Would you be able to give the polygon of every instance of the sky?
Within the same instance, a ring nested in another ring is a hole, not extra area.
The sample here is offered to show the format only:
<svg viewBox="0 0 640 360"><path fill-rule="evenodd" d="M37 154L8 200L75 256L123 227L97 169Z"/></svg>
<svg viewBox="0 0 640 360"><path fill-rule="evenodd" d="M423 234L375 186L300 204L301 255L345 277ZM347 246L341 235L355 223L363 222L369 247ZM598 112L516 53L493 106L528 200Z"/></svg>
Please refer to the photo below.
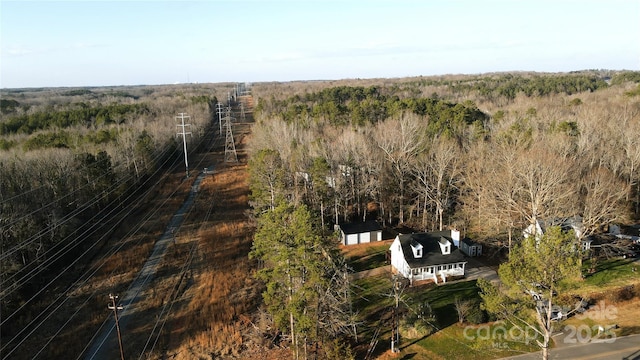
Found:
<svg viewBox="0 0 640 360"><path fill-rule="evenodd" d="M516 71L561 72L589 69L640 70L640 0L339 0L310 0L90 1L58 1L0 0L0 88L117 86L186 83L247 82L379 78Z"/></svg>

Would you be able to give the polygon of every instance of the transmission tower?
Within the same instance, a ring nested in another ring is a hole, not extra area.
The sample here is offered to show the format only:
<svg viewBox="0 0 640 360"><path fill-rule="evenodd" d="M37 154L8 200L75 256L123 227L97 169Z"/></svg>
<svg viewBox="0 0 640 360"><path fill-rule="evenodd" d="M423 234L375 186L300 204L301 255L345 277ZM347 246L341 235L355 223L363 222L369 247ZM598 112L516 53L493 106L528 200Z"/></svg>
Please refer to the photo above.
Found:
<svg viewBox="0 0 640 360"><path fill-rule="evenodd" d="M190 132L186 132L185 129L186 127L192 125L190 124L185 124L185 119L189 120L190 118L189 116L183 113L179 113L177 117L176 115L176 120L180 120L182 124L176 124L178 125L176 126L181 128L180 132L177 133L177 136L182 134L183 142L184 154L186 173L186 177L189 177L189 168L188 163L187 152L186 135L192 135L192 133Z"/></svg>
<svg viewBox="0 0 640 360"><path fill-rule="evenodd" d="M225 162L237 162L237 156L232 130L231 113L230 106L227 109L227 116L225 117L226 123L226 132L225 153Z"/></svg>
<svg viewBox="0 0 640 360"><path fill-rule="evenodd" d="M243 122L244 123L246 119L245 113L244 104L243 102L240 102L241 116L241 122Z"/></svg>

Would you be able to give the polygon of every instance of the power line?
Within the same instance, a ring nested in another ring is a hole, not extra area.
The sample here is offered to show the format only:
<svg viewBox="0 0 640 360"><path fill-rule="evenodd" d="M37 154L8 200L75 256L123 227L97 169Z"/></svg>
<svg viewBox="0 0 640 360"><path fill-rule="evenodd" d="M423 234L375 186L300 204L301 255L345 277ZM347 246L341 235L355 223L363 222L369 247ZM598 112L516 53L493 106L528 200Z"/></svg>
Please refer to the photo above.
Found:
<svg viewBox="0 0 640 360"><path fill-rule="evenodd" d="M94 269L91 274L85 273L74 283L68 287L66 291L62 292L60 296L49 305L43 312L38 315L26 326L10 340L4 346L1 350L5 350L6 347L23 333L28 328L35 322L58 301L68 292L74 287L79 287L85 284L104 264L103 264ZM81 254L46 285L43 287L19 308L2 321L2 325L15 315L23 308L33 300L56 280L72 267L89 252L93 248L101 241L96 241L83 253ZM67 297L52 311L35 327L33 331L23 337L23 340L13 349L15 350L29 336L40 326L59 308L67 301L68 297ZM124 242L112 251L105 254L98 262L110 256L124 246ZM138 231L142 228L142 223L137 229L128 235L129 236ZM148 221L158 210L156 209L144 222ZM105 232L99 240L107 236L108 232ZM134 209L129 209L127 213L131 213ZM147 191L148 192L152 191L150 187ZM112 273L116 270L115 268Z"/></svg>
<svg viewBox="0 0 640 360"><path fill-rule="evenodd" d="M143 270L141 270L131 284L127 293L127 297L130 298L129 302L126 304L130 306L137 302L138 295L143 289L154 275L155 271L147 269L147 265L158 266L151 264L156 262L158 260L152 260L159 258L160 254L160 250L162 246L166 246L166 244L163 245L162 239L161 238L154 248L153 253L147 261L143 266ZM94 341L98 335L104 325L104 322L103 324L94 335L89 343L83 352L92 345L92 352L91 358L96 355L105 340L104 336L101 336L102 340L100 343L93 346ZM190 259L184 266L183 274L189 266L193 257L196 248L196 244L193 245L191 254ZM186 214L180 215L181 218L186 218L193 210L192 206L188 206L188 210ZM153 329L149 339L145 345L145 349L148 345L150 340L153 336ZM158 321L162 320L162 313L156 322L156 326L154 326L154 329L157 328ZM136 288L138 289L135 294L131 294L132 289ZM210 148L216 146L215 142L211 142ZM204 159L201 157L198 164L200 165ZM189 203L193 201L188 199L185 203ZM203 137L201 143L207 140ZM153 347L158 340L156 337ZM181 222L177 225L178 229L181 225ZM125 321L123 318L123 322L122 326L125 327L124 323ZM195 196L194 192L190 197ZM196 184L200 183L196 179ZM164 307L163 312L165 311L166 307ZM162 331L162 326L159 330ZM183 204L183 208L186 206ZM172 226L170 222L169 226ZM166 316L164 321L166 322ZM170 313L171 306L169 310ZM158 332L158 337L160 334ZM210 211L207 213L210 214Z"/></svg>
<svg viewBox="0 0 640 360"><path fill-rule="evenodd" d="M30 236L30 238L20 242L11 248L4 251L0 256L0 260L5 259L16 253L19 249L24 248L34 242L48 233L52 232L55 228L63 225L68 221L72 220L76 216L87 210L90 206L96 204L104 195L104 191L102 194L98 194L83 204L79 204L76 209L65 215L56 226L48 227L47 229L43 229L38 233ZM21 221L32 215L44 210L53 205L91 185L88 183L61 197L59 197L47 204L35 209L29 213L15 218L10 221L3 224L3 226L8 227ZM112 184L110 188L105 191L109 194L116 191L120 185L134 179L133 175L119 179L116 183ZM165 154L160 152L153 160L157 161ZM94 180L99 180L108 174L106 172ZM162 165L166 164L169 160L167 159ZM115 200L111 202L115 204Z"/></svg>
<svg viewBox="0 0 640 360"><path fill-rule="evenodd" d="M76 282L59 296L57 300L55 300L51 303L52 305L58 303L59 300L63 300L62 301L55 310L58 310L63 303L67 300L59 298L62 297L66 292L71 290L71 288L75 286L76 287L81 286L89 281L91 277L105 264L101 265L96 268L92 267L94 269L92 273L90 275L88 272L82 275L78 281ZM22 336L22 341L20 341L11 351L12 354L29 336L31 336L35 330L41 326L44 322L48 320L49 316L46 316L45 318L36 325L30 333L23 337ZM60 273L50 282L45 287L45 288L51 285L54 281L60 277L60 275L68 270L80 259L84 257L83 255L87 253L85 250L85 253L77 258L76 260ZM34 323L38 322L38 320L42 318L42 316L47 310L44 311L44 312L37 316L36 317L31 323L24 327L22 331L20 331L20 334L24 333L27 329L27 328L31 328ZM103 259L107 256L114 253L119 250L122 246L121 244L120 246L116 248L113 252L110 252L101 258ZM9 344L15 341L18 337L19 336L17 336L12 339L4 346L2 350L5 350ZM71 319L70 319L56 332L56 336L62 329L67 324L68 324ZM24 304L25 305L32 301L35 297L36 296L42 292L38 292L38 294L37 294ZM38 264L37 268L44 268L45 265L42 264ZM156 169L156 173L162 169L164 167L160 166ZM86 250L88 251L95 246L95 244L99 243L100 242L96 242L88 249ZM79 241L74 242L74 246L83 241ZM56 255L60 253L60 251L64 251L64 249L60 249L56 254ZM83 305L81 307L77 309L75 314L74 315L78 313L80 309ZM93 202L91 202L91 200L84 205L88 205ZM109 212L111 213L117 208L111 208L112 210ZM45 347L44 347L39 351L41 352L45 349L46 345L45 343ZM53 336L47 343L47 344L51 342L52 339L53 341ZM165 161L166 162L170 160L171 159L167 157ZM9 319L2 319L4 324L7 320ZM140 227L135 231L139 231L142 225L141 224ZM147 179L153 179L153 176L151 176ZM84 302L86 303L91 297L90 297ZM142 187L140 188L144 188L144 184L140 186ZM145 191L145 193L149 194L149 191ZM110 208L110 207L111 206L107 205L107 209ZM53 311L48 314L51 314L55 312L56 311ZM85 238L81 236L80 236L77 238ZM164 156L164 154L162 154L158 156ZM51 304L48 308L49 309L51 308ZM68 250L64 252L66 253L70 250ZM204 139L200 140L204 142ZM20 309L16 310L20 312ZM11 315L11 316L15 315L15 313ZM214 146L213 144L210 146ZM125 181L127 180L123 180L121 181ZM160 182L158 180L158 182L156 184ZM111 272L113 273L115 270ZM23 276L23 278L21 280L25 278ZM148 221L149 219L145 220ZM101 238L104 238L104 234L103 237ZM90 270L88 271L91 271L91 267ZM100 262L99 260L98 263Z"/></svg>
<svg viewBox="0 0 640 360"><path fill-rule="evenodd" d="M96 213L89 219L85 221L85 225L75 230L36 258L32 261L38 263L34 268L30 270L26 267L20 269L8 277L2 280L2 289L0 292L0 299L4 298L37 275L48 266L56 261L83 242L77 239L87 239L87 234L91 235L97 231L107 217L113 214L117 207L115 206L119 199L113 199L107 206ZM5 252L2 256L3 259L41 238L45 235L75 218L75 216L81 214L99 201L102 195L97 195L86 203L81 205L75 210L64 217L55 226L51 226L43 230ZM129 181L134 176L130 176L120 180L112 185L107 191L107 195L115 192L120 185ZM16 281L6 285L20 275L24 271L29 271ZM132 191L124 200L126 201L134 195ZM41 257L44 261L39 263ZM75 241L67 241L73 239ZM169 161L168 158L165 163Z"/></svg>
<svg viewBox="0 0 640 360"><path fill-rule="evenodd" d="M19 337L23 338L7 355L12 353L47 320L70 298L65 296L74 287L78 288L87 283L92 276L105 264L97 266L89 275L89 270L80 276L78 280L72 284L64 291L39 314L28 324L3 346L0 352L4 352L10 344ZM104 238L110 233L107 231L95 242L64 269L60 272L49 283L44 286L35 294L8 317L3 319L1 323L5 323L33 300L67 271L70 269ZM28 328L42 317L42 315L46 312L60 300L62 300L54 310L49 312L33 329L33 330L24 336L21 336ZM107 253L97 260L98 263L120 250L124 245L123 241L119 246ZM132 230L126 237L130 237L141 229L143 224L153 217L159 208L158 208L142 223L138 227L136 230ZM147 195L153 190L153 185L145 191ZM127 210L127 215L133 211L133 207ZM95 295L95 291L88 297L90 298ZM156 173L160 171L161 167L156 170ZM111 227L113 229L118 225L115 225ZM116 268L110 273L113 274ZM145 187L143 182L141 186ZM168 158L165 162L170 160ZM132 193L129 197L133 196Z"/></svg>
<svg viewBox="0 0 640 360"><path fill-rule="evenodd" d="M79 281L72 285L72 287L82 286L84 284L88 282L91 278L103 265L101 265L97 268L94 268L93 272L90 274L87 273L83 274L79 280ZM23 340L15 347L14 348L11 352L11 353L17 349L26 339L28 337L36 330L34 328L27 336L23 337ZM40 327L43 323L45 321L50 317L48 315L44 320L40 321L40 322L37 326L36 324L36 328ZM33 321L32 323L25 327L20 333L22 334L25 330L33 325ZM71 266L77 262L77 260L68 266L63 272L67 271ZM110 252L111 254L116 252L117 251L123 246L121 245L112 252ZM41 314L34 319L34 322L37 322L41 316ZM70 322L68 320L68 322L64 324L56 334L60 332L64 326ZM14 338L9 341L9 343L10 343L16 340L17 337ZM140 225L140 226L136 231L136 232L139 231L142 225ZM60 304L56 309L56 310L59 309L62 304ZM52 304L57 302L57 301L61 299L59 297L58 300L54 301ZM212 147L215 146L212 142L211 148ZM77 315L77 312L81 309L77 309L76 312ZM63 303L67 300L63 299ZM52 337L49 342L54 339ZM43 349L39 352L41 352L44 350L44 346ZM202 141L206 140L204 139L200 140ZM51 283L50 281L49 285L47 285L48 287ZM68 290L69 290L72 288L70 287ZM5 348L6 350L6 346L5 344ZM82 256L78 257L81 258ZM50 314L53 313L52 311ZM2 319L5 320L6 322L6 319ZM170 159L165 160L166 161ZM202 160L199 161L202 162ZM156 170L157 171L160 169ZM152 178L154 177L149 177ZM105 258L104 256L103 259Z"/></svg>

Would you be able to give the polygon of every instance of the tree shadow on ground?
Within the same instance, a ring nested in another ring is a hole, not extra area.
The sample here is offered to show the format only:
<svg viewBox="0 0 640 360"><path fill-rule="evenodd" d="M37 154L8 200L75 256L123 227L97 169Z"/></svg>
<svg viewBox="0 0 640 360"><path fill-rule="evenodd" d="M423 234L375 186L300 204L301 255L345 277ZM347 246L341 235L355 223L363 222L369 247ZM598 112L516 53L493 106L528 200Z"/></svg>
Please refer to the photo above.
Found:
<svg viewBox="0 0 640 360"><path fill-rule="evenodd" d="M410 353L412 354L408 354L402 357L400 360L408 360L413 358L418 354L416 353Z"/></svg>

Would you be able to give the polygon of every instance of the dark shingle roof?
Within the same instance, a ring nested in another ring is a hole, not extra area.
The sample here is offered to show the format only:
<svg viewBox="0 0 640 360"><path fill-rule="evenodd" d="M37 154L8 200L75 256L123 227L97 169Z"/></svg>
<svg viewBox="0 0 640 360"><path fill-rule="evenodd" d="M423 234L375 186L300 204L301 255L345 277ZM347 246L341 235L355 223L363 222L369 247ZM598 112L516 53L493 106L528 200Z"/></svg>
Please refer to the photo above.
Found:
<svg viewBox="0 0 640 360"><path fill-rule="evenodd" d="M480 245L476 243L469 238L467 236L460 241L470 246L478 245Z"/></svg>
<svg viewBox="0 0 640 360"><path fill-rule="evenodd" d="M411 268L423 267L425 266L464 262L465 258L462 252L454 245L450 235L450 231L443 231L441 232L405 234L399 235L399 239L403 253L407 262ZM415 258L411 249L411 244L413 240L423 246L423 254L422 258ZM439 243L443 237L451 243L451 252L447 255L442 255Z"/></svg>
<svg viewBox="0 0 640 360"><path fill-rule="evenodd" d="M369 232L374 231L382 230L382 227L374 220L368 220L370 221L356 223L342 224L339 225L342 231L346 234L352 234Z"/></svg>

